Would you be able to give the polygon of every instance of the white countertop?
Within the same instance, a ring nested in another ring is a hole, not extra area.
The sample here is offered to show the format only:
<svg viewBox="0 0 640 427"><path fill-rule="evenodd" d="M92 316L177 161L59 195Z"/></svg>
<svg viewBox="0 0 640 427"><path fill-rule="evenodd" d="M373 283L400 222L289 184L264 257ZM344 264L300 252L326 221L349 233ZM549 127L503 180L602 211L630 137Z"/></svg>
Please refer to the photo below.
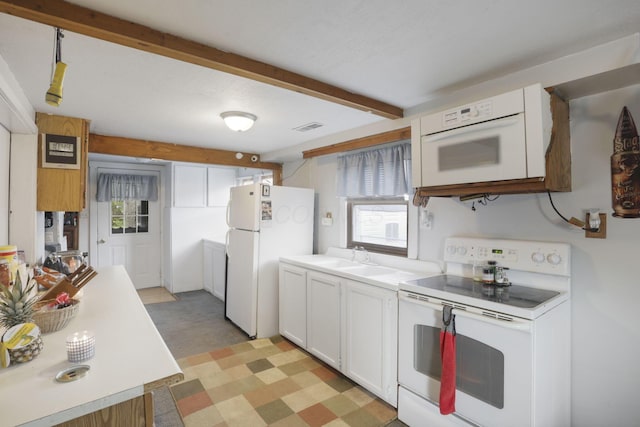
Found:
<svg viewBox="0 0 640 427"><path fill-rule="evenodd" d="M370 254L372 262L366 263L352 262L348 256L351 251L337 248L332 248L325 254L290 256L281 257L279 261L306 268L366 283L394 291L398 290L400 282L442 274L442 268L438 263L426 261L412 260L398 257L376 254Z"/></svg>
<svg viewBox="0 0 640 427"><path fill-rule="evenodd" d="M142 395L157 385L158 381L176 382L183 378L182 372L160 335L139 298L131 280L122 266L97 269L98 275L85 286L78 313L64 329L53 333L43 334L44 347L41 353L30 362L10 366L0 370L0 424L5 425L51 426ZM68 363L65 344L67 335L86 329L93 331L96 338L96 349L94 358L78 363ZM86 376L70 383L55 382L55 375L62 370L81 363L92 367Z"/></svg>

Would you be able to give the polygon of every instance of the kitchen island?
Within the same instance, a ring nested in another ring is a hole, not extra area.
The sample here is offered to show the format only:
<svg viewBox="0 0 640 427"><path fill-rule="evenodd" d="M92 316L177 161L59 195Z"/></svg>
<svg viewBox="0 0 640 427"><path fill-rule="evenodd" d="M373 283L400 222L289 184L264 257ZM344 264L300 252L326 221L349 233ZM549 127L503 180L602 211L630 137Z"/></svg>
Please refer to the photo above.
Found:
<svg viewBox="0 0 640 427"><path fill-rule="evenodd" d="M51 426L55 425L76 426L124 425L153 426L153 408L151 391L162 386L175 383L183 379L183 373L165 344L143 305L123 266L115 266L98 269L98 275L84 287L77 315L62 330L43 335L44 347L41 353L30 362L10 366L0 370L1 425ZM88 330L95 334L96 344L95 357L82 362L72 363L67 360L66 337L74 332ZM55 381L56 373L75 365L87 365L91 367L86 376L71 382L63 383Z"/></svg>

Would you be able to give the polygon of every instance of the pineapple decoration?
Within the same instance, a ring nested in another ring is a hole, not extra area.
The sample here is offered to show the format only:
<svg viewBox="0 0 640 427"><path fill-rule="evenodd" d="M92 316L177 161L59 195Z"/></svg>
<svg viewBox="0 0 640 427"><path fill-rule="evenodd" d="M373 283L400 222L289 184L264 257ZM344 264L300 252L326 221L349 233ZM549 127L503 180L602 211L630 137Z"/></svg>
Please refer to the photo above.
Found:
<svg viewBox="0 0 640 427"><path fill-rule="evenodd" d="M36 283L34 279L27 284L26 289L22 286L21 274L17 274L15 282L12 287L0 286L0 327L8 328L0 341L0 364L5 367L12 363L21 363L30 361L40 353L43 347L43 343L39 328L32 320L38 298L31 295Z"/></svg>

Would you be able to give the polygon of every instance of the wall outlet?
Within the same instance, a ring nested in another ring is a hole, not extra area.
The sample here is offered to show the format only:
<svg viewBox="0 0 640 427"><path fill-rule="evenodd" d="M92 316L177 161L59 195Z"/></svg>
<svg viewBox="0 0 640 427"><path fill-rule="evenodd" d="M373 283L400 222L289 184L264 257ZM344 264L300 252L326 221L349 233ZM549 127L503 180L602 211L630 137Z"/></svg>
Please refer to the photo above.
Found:
<svg viewBox="0 0 640 427"><path fill-rule="evenodd" d="M598 231L589 231L590 217L591 213L586 213L586 223L585 227L587 228L585 231L585 238L595 238L606 239L606 214L602 213L598 213L600 220L600 225Z"/></svg>
<svg viewBox="0 0 640 427"><path fill-rule="evenodd" d="M429 211L425 209L421 209L420 212L420 228L428 230L431 230L433 225L433 214Z"/></svg>

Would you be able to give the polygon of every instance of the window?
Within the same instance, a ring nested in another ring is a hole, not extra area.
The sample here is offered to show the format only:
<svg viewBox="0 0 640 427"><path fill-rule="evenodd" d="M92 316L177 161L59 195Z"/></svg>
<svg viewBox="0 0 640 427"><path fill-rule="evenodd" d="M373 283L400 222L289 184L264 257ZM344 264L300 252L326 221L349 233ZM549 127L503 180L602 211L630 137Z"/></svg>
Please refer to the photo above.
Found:
<svg viewBox="0 0 640 427"><path fill-rule="evenodd" d="M370 251L375 252L406 256L407 252L408 218L408 202L403 198L401 199L350 199L347 203L347 247L361 246Z"/></svg>
<svg viewBox="0 0 640 427"><path fill-rule="evenodd" d="M111 233L118 235L126 234L149 233L149 209L147 200L111 200Z"/></svg>
<svg viewBox="0 0 640 427"><path fill-rule="evenodd" d="M411 147L407 140L381 147L350 153L338 157L337 178L337 196L346 197L347 205L346 243L347 247L361 246L370 251L396 255L407 256L409 251L408 235L409 213L408 194L411 190L410 178L411 174Z"/></svg>
<svg viewBox="0 0 640 427"><path fill-rule="evenodd" d="M273 185L273 173L271 172L269 173L263 173L256 175L243 176L236 178L236 183L238 186L249 185L256 183L260 183L268 185Z"/></svg>

